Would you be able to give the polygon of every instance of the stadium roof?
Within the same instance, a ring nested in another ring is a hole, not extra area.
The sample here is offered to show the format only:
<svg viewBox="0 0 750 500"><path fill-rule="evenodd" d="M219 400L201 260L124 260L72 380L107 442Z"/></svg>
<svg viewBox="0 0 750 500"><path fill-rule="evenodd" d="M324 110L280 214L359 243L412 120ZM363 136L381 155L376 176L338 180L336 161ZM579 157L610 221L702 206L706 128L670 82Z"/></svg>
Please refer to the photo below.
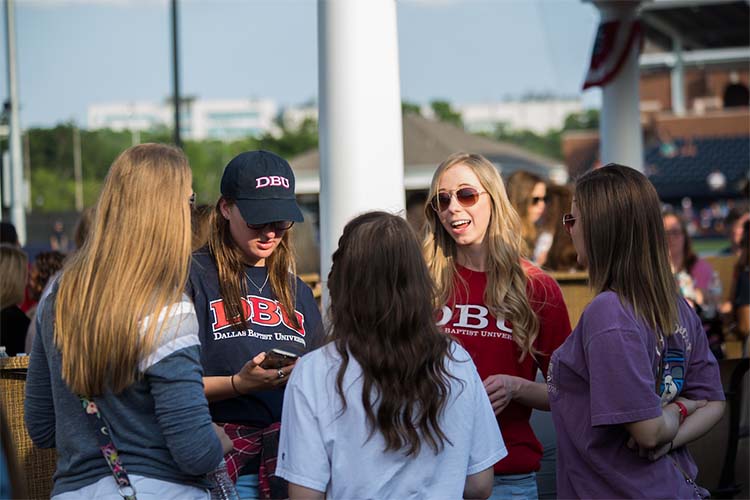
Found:
<svg viewBox="0 0 750 500"><path fill-rule="evenodd" d="M673 50L672 39L679 35L684 50L721 49L750 46L750 7L747 0L656 0L642 3L640 16L644 26L646 39L666 50Z"/></svg>

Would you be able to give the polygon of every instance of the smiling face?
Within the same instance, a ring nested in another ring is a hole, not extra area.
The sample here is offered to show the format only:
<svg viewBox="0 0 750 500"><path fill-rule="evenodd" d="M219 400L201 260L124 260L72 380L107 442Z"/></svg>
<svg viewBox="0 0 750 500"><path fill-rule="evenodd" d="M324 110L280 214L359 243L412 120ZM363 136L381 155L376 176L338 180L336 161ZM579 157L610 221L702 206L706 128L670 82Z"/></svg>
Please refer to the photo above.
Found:
<svg viewBox="0 0 750 500"><path fill-rule="evenodd" d="M546 194L546 185L540 181L534 187L529 196L528 202L527 213L529 219L532 224L537 222L543 214L546 206L545 200Z"/></svg>
<svg viewBox="0 0 750 500"><path fill-rule="evenodd" d="M259 230L249 228L236 205L228 203L224 198L220 202L220 208L222 215L229 223L229 227L232 238L244 255L246 263L251 266L259 267L265 265L265 261L274 251L278 246L287 230L277 230L270 224Z"/></svg>
<svg viewBox="0 0 750 500"><path fill-rule="evenodd" d="M456 243L458 251L475 250L484 246L491 216L491 201L490 197L471 168L463 163L447 168L441 177L438 186L438 192L445 192L451 195L449 207L437 213L443 227ZM466 187L475 188L480 194L475 204L467 207L461 205L455 195L456 191Z"/></svg>

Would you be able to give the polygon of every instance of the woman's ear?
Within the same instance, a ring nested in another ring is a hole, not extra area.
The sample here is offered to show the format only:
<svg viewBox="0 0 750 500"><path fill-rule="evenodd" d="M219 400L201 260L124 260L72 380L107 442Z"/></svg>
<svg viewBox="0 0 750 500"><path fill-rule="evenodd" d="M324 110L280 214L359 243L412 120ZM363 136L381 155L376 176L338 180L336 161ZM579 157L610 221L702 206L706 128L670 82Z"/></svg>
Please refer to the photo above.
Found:
<svg viewBox="0 0 750 500"><path fill-rule="evenodd" d="M231 206L224 197L219 200L219 206L222 216L228 221L231 215Z"/></svg>

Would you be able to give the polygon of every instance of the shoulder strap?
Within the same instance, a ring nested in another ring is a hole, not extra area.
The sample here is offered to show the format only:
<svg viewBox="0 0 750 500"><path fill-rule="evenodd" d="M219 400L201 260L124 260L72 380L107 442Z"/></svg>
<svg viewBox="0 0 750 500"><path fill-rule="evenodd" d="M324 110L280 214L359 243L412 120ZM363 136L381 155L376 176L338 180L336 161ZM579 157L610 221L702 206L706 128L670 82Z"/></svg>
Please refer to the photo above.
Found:
<svg viewBox="0 0 750 500"><path fill-rule="evenodd" d="M109 428L99 412L98 408L93 399L79 395L82 406L95 433L102 454L118 486L118 491L124 500L136 500L136 492L130 481L126 471L120 460L119 454L115 446L110 437Z"/></svg>

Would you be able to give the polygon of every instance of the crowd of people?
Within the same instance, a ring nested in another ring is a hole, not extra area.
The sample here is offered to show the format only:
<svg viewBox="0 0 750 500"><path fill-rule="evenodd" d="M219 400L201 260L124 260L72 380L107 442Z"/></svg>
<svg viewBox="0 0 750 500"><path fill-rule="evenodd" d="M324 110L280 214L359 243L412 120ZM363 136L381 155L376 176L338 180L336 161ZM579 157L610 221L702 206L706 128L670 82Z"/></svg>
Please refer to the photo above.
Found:
<svg viewBox="0 0 750 500"><path fill-rule="evenodd" d="M310 289L297 275L293 232L305 219L296 201L294 173L286 160L268 151L244 151L225 165L216 206L195 206L190 167L184 153L170 145L142 144L125 150L112 165L95 206L86 215L74 252L40 254L31 266L31 302L38 304L29 315L21 310L29 265L18 245L0 244L3 318L2 343L10 353L30 352L25 405L26 427L36 446L58 449L52 498L483 498L539 498L537 475L545 450L530 422L533 409L550 413L557 441L557 495L561 498L701 498L708 493L694 482L698 470L685 446L707 432L723 416L724 396L705 311L714 275L693 252L683 223L663 208L648 178L626 166L611 164L585 174L572 186L548 186L541 178L519 171L504 181L495 166L480 154L454 153L437 166L427 196L405 218L384 212L367 212L352 219L343 230L327 281L330 299L325 322ZM594 297L573 330L560 287L546 270L568 271L587 269ZM734 312L747 300L748 259L746 226L736 266ZM6 318L18 322L23 335L6 331ZM220 480L224 471L233 485L227 492ZM683 284L683 275L691 278L691 294Z"/></svg>

